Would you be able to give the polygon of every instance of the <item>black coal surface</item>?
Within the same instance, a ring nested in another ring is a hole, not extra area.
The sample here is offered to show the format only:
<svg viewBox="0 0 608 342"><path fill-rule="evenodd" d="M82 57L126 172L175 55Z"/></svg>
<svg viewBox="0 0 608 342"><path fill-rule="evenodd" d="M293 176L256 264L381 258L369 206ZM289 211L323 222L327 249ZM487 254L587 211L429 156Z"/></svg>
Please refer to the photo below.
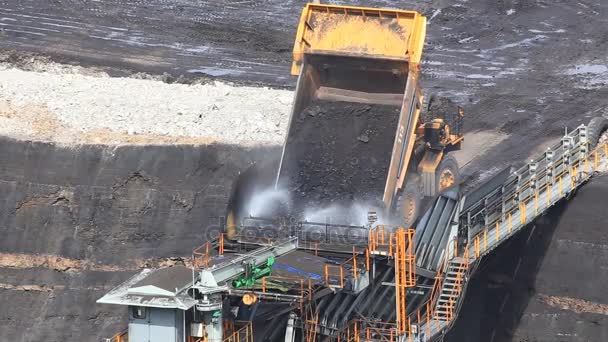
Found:
<svg viewBox="0 0 608 342"><path fill-rule="evenodd" d="M281 185L286 186L292 197L293 210L297 212L310 207L326 207L332 204L343 204L355 201L376 202L381 201L386 179L399 116L399 108L394 106L323 101L317 100L312 103L297 116L292 121L286 144L284 160L279 181Z"/></svg>

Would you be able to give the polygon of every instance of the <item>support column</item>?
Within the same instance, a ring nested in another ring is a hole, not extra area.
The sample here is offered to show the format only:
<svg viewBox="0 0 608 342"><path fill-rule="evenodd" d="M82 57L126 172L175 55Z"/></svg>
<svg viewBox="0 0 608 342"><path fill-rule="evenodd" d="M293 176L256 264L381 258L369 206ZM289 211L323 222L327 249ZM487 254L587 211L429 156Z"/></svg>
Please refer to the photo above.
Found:
<svg viewBox="0 0 608 342"><path fill-rule="evenodd" d="M291 312L287 323L284 340L286 342L295 342L295 329L294 327L296 318L297 318L296 314L293 312Z"/></svg>
<svg viewBox="0 0 608 342"><path fill-rule="evenodd" d="M196 306L196 310L202 314L202 320L204 332L204 336L208 342L221 342L224 340L223 331L222 298L221 294L205 294Z"/></svg>

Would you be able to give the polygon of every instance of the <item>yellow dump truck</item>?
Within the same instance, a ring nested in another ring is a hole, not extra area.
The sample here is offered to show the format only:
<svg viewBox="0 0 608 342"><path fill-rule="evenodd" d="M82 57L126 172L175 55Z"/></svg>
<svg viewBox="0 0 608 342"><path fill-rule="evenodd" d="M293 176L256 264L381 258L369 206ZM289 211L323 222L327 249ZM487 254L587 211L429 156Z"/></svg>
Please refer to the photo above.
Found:
<svg viewBox="0 0 608 342"><path fill-rule="evenodd" d="M459 107L449 112L428 113L428 97L423 96L418 84L421 57L425 38L426 18L417 12L412 11L329 5L312 3L306 5L302 13L296 35L291 73L298 77L291 116L280 162L274 172L274 186L289 192L289 211L305 219L309 212L331 207L348 207L352 202L378 207L386 214L407 225L412 224L419 210L420 200L425 196L432 196L457 182L458 166L454 158L446 153L459 148L463 139L461 129L463 112ZM248 213L239 211L249 196L241 183L235 191L227 222L229 234L238 224L239 217Z"/></svg>

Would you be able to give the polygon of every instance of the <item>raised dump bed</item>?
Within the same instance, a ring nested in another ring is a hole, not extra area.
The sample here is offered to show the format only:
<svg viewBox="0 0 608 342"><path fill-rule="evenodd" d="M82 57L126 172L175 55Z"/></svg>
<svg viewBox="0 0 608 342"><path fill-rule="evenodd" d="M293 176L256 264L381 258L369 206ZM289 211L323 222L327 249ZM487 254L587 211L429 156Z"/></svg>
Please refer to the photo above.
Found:
<svg viewBox="0 0 608 342"><path fill-rule="evenodd" d="M417 85L420 59L425 36L425 17L414 11L408 11L314 4L308 4L302 14L295 42L292 74L299 75L288 131L276 183L278 187L286 189L291 198L290 211L301 219L325 220L329 215L334 222L361 224L360 220L349 219L370 208L376 208L382 218L411 226L418 213L422 197L434 195L457 182L458 167L454 159L446 162L445 153L458 148L462 137L459 130L462 112L449 113L457 117L458 125L452 128L445 118L447 113L425 121L420 119L423 106L421 93Z"/></svg>
<svg viewBox="0 0 608 342"><path fill-rule="evenodd" d="M291 195L294 211L299 212L309 208L326 208L336 205L346 207L358 202L379 206L384 192L400 110L399 106L337 102L317 99L313 101L297 115L293 117L285 148L285 155L279 181L287 186Z"/></svg>

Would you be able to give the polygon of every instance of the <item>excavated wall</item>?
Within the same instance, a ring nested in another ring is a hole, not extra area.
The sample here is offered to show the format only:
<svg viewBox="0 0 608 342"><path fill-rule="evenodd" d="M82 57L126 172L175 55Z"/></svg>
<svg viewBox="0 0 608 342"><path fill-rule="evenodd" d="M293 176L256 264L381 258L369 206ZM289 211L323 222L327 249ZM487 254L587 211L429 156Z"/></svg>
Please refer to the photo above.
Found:
<svg viewBox="0 0 608 342"><path fill-rule="evenodd" d="M235 145L120 146L82 145L72 148L61 147L48 143L28 142L0 138L0 235L0 304L0 340L16 341L99 341L125 327L125 308L95 304L95 300L145 265L158 266L187 262L191 251L220 229L233 180L252 162L279 151L278 147L242 147Z"/></svg>
<svg viewBox="0 0 608 342"><path fill-rule="evenodd" d="M608 232L605 223L608 218L605 208L605 199L608 192L608 176L604 175L593 179L579 190L570 201L559 204L546 215L538 220L535 225L521 232L514 240L498 249L483 262L470 284L461 314L446 341L531 342L549 342L562 341L575 342L608 340L608 303L605 285L608 281Z"/></svg>

